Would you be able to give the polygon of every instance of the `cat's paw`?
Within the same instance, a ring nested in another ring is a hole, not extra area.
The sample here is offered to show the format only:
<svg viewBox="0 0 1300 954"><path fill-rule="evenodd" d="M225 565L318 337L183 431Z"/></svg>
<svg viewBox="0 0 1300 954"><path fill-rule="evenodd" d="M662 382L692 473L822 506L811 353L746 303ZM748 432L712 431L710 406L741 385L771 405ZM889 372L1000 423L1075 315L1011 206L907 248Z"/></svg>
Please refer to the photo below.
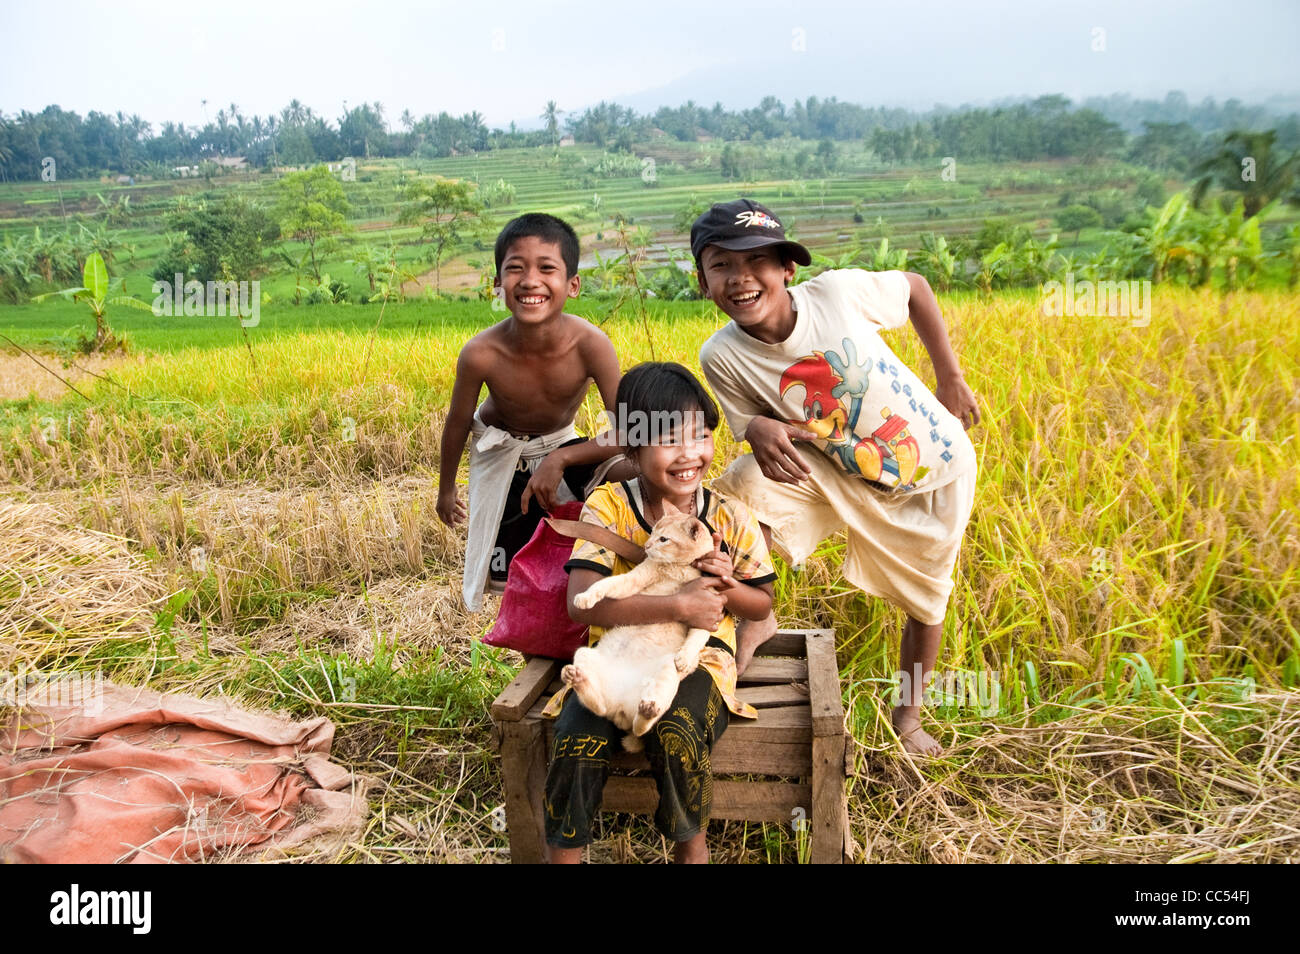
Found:
<svg viewBox="0 0 1300 954"><path fill-rule="evenodd" d="M652 699L647 698L641 700L638 706L638 714L645 719L652 719L658 716L662 710L658 702Z"/></svg>
<svg viewBox="0 0 1300 954"><path fill-rule="evenodd" d="M573 597L575 607L585 610L590 609L596 605L600 600L600 596L591 589L589 589Z"/></svg>
<svg viewBox="0 0 1300 954"><path fill-rule="evenodd" d="M576 690L585 685L586 681L586 676L575 664L569 664L563 667L560 674L562 682Z"/></svg>
<svg viewBox="0 0 1300 954"><path fill-rule="evenodd" d="M690 653L685 650L679 650L674 656L674 663L677 673L682 677L688 676L697 669L699 662L699 653Z"/></svg>

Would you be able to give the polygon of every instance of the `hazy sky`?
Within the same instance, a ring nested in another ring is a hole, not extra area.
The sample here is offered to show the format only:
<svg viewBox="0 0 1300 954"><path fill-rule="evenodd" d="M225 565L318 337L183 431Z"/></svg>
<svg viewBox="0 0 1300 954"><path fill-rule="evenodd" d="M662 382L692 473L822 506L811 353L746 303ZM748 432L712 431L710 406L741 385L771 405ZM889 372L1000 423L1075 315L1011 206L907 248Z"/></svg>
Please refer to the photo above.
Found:
<svg viewBox="0 0 1300 954"><path fill-rule="evenodd" d="M703 105L750 106L769 93L788 103L811 94L876 105L957 105L1008 96L1063 92L1073 98L1115 92L1154 97L1181 88L1195 101L1207 95L1259 100L1273 93L1300 93L1300 1L1237 2L1142 0L969 0L895 0L859 3L698 0L527 2L350 2L275 0L117 0L113 3L3 1L0 109L7 115L55 103L69 110L137 113L157 126L164 118L199 124L233 101L247 115L277 112L295 96L324 116L337 119L345 102L381 101L394 129L404 107L415 113L480 111L491 126L534 124L549 98L568 111L608 98L643 110L692 98Z"/></svg>

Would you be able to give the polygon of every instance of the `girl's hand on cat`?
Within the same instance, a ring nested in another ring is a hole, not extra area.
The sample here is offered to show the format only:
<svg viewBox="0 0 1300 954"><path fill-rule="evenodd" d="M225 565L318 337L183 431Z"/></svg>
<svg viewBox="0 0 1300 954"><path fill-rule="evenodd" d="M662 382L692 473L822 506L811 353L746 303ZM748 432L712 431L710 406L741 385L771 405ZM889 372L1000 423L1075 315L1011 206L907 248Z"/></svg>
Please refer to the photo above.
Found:
<svg viewBox="0 0 1300 954"><path fill-rule="evenodd" d="M715 531L713 535L714 550L710 553L697 559L693 565L705 574L720 578L734 584L732 577L734 566L730 556L721 550L722 539L721 534Z"/></svg>
<svg viewBox="0 0 1300 954"><path fill-rule="evenodd" d="M703 629L712 632L721 624L725 610L725 601L719 590L728 588L730 584L718 577L700 577L679 590L675 597L678 607L675 618L693 628Z"/></svg>

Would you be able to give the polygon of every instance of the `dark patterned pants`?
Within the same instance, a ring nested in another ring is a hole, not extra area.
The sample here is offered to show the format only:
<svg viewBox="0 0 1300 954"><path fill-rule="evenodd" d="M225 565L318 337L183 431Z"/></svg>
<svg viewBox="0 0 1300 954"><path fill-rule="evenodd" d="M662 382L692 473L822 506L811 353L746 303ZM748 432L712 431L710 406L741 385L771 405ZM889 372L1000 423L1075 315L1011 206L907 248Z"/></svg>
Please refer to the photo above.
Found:
<svg viewBox="0 0 1300 954"><path fill-rule="evenodd" d="M707 828L712 794L711 749L729 725L729 711L708 671L699 669L683 680L667 712L643 738L646 753L659 790L659 802L654 821L657 830L675 843L689 839ZM602 800L610 759L624 734L613 722L590 712L572 691L566 698L556 724L545 795L545 832L548 845L561 848L583 847L592 841L592 828Z"/></svg>

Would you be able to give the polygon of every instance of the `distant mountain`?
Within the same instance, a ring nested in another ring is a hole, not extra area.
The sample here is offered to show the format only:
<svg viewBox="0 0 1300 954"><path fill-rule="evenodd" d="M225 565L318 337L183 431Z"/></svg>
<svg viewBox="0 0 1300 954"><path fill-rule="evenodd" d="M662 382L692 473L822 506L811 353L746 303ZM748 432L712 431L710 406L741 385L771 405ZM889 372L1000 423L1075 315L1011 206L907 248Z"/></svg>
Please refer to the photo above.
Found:
<svg viewBox="0 0 1300 954"><path fill-rule="evenodd" d="M1170 89L1182 90L1194 105L1210 95L1220 102L1233 97L1283 115L1300 110L1300 85L1293 67L1272 56L1252 58L1247 69L1232 57L1189 56L1187 48L1165 32L1150 33L1144 28L1167 27L1153 9L1132 14L1151 23L1134 22L1100 36L1085 18L1066 24L1024 14L1005 23L996 18L960 35L953 25L939 22L923 38L917 23L883 24L868 35L860 25L849 25L829 36L826 29L810 30L800 53L798 35L737 53L727 50L728 61L702 67L656 87L621 96L594 96L590 102L559 104L570 114L609 98L642 114L691 101L706 108L719 101L726 109L748 109L770 94L787 104L813 96L861 104L926 111L935 106L989 105L999 101L1061 92L1078 105L1088 98L1126 94L1136 99L1163 100ZM521 128L538 128L540 121L533 117L518 121Z"/></svg>

